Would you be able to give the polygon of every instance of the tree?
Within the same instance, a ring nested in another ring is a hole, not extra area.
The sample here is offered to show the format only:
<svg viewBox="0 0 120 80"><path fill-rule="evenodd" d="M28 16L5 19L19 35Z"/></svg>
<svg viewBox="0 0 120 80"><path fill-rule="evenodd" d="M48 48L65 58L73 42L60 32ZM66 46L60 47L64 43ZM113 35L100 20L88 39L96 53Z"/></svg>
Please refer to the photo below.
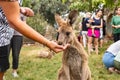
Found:
<svg viewBox="0 0 120 80"><path fill-rule="evenodd" d="M54 14L57 13L61 14L62 12L67 10L67 6L64 4L59 0L41 0L40 3L39 13L43 15L46 21L52 25L55 23ZM64 2L64 1L63 0L63 2Z"/></svg>
<svg viewBox="0 0 120 80"><path fill-rule="evenodd" d="M31 0L23 0L23 4L22 5L24 6L31 7Z"/></svg>
<svg viewBox="0 0 120 80"><path fill-rule="evenodd" d="M69 8L72 10L75 9L79 11L89 11L89 7L87 6L89 6L89 2L83 2L80 0L81 1L76 1L72 3L71 4Z"/></svg>
<svg viewBox="0 0 120 80"><path fill-rule="evenodd" d="M106 3L105 2L104 0L76 0L78 1L73 1L70 6L70 9L76 9L80 11L92 11L98 8L98 5L102 3Z"/></svg>

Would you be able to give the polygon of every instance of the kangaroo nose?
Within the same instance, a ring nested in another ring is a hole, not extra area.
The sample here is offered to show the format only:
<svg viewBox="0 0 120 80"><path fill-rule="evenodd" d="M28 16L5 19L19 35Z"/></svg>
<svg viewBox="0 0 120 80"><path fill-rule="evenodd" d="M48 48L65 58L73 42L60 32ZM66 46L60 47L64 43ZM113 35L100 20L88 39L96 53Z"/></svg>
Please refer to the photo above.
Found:
<svg viewBox="0 0 120 80"><path fill-rule="evenodd" d="M58 44L60 45L64 44L63 43L59 41Z"/></svg>

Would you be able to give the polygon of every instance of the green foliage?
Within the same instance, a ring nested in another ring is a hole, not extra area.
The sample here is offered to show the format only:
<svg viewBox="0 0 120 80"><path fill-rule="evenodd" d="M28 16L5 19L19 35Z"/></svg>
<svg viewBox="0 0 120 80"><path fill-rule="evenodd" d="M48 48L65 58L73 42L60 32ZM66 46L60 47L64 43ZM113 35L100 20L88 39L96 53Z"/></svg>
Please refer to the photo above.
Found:
<svg viewBox="0 0 120 80"><path fill-rule="evenodd" d="M32 25L33 30L34 29L43 35L45 34L46 24L43 18L40 14L37 14L33 17L31 17L27 18L27 22L31 27Z"/></svg>
<svg viewBox="0 0 120 80"><path fill-rule="evenodd" d="M27 7L31 7L31 1L33 0L23 0L23 4L22 5Z"/></svg>
<svg viewBox="0 0 120 80"><path fill-rule="evenodd" d="M53 26L54 22L55 24L54 15L55 13L59 13L61 14L65 13L65 12L70 10L77 9L79 11L92 11L96 9L97 9L99 4L103 3L105 6L104 5L105 11L106 9L108 13L105 14L109 14L109 12L114 11L115 8L120 5L120 0L23 0L23 6L25 6L29 7L33 9L35 13L35 17L31 18L28 19L27 23L28 23L35 29L39 32L43 34L43 36L45 32L45 28L46 26L42 23L45 23L45 21L49 24ZM42 14L42 18L40 17Z"/></svg>
<svg viewBox="0 0 120 80"><path fill-rule="evenodd" d="M67 10L67 5L63 4L67 1L66 0L62 0L62 3L61 0L24 0L23 5L24 6L26 6L32 8L34 10L35 14L40 13L38 14L42 15L47 22L52 25L55 23L54 16L55 13L60 13L61 15L62 12Z"/></svg>
<svg viewBox="0 0 120 80"><path fill-rule="evenodd" d="M28 23L31 27L32 25L33 30L34 29L43 35L45 34L46 23L43 17L43 15L42 17L39 13L39 8L40 4L39 6L39 0L23 0L23 6L28 7L32 9L33 9L33 10L35 14L35 16L33 17L28 17L27 20L27 25Z"/></svg>
<svg viewBox="0 0 120 80"><path fill-rule="evenodd" d="M39 6L40 1L38 0L23 0L23 6L28 7L32 9L34 9L32 10L36 13L35 14L39 12L39 8L40 4Z"/></svg>
<svg viewBox="0 0 120 80"><path fill-rule="evenodd" d="M60 0L63 2L61 3L66 3L68 1L66 0Z"/></svg>
<svg viewBox="0 0 120 80"><path fill-rule="evenodd" d="M92 11L96 9L97 9L99 4L104 3L104 0L85 0L87 1L83 0L77 0L79 1L74 1L72 4L71 2L70 9L76 9L80 11Z"/></svg>
<svg viewBox="0 0 120 80"><path fill-rule="evenodd" d="M97 9L99 4L103 3L104 5L105 3L105 1L103 0L92 0L92 7L93 9Z"/></svg>
<svg viewBox="0 0 120 80"><path fill-rule="evenodd" d="M74 2L70 5L70 9L73 10L75 9L79 11L89 11L89 7L87 6L89 6L89 2L77 1L75 2Z"/></svg>
<svg viewBox="0 0 120 80"><path fill-rule="evenodd" d="M52 26L55 22L54 15L56 13L61 13L66 10L67 10L67 6L63 4L62 4L60 0L41 0L40 2L40 6L39 10L40 14L42 14L47 22L51 24Z"/></svg>
<svg viewBox="0 0 120 80"><path fill-rule="evenodd" d="M12 66L10 68L6 73L5 75L6 79L7 80L57 80L57 74L60 67L61 67L62 53L57 54L51 59L43 59L35 57L38 55L38 54L40 50L44 51L45 47L35 46L23 46L21 51L20 58L19 68L18 69L18 73L20 77L16 78L13 78L11 74L12 72ZM103 48L98 49L100 50L100 51L99 55L96 55L94 51L89 57L89 64L92 74L92 80L118 80L120 79L120 75L115 73L111 74L109 74L107 70L104 66L102 62L102 58L103 54L107 48L112 42L110 41L109 40L106 44L105 42ZM12 59L11 57L13 56L10 56L10 63L12 64Z"/></svg>
<svg viewBox="0 0 120 80"><path fill-rule="evenodd" d="M112 5L116 3L115 2L114 0L105 0L105 6L109 8L113 8L114 5Z"/></svg>
<svg viewBox="0 0 120 80"><path fill-rule="evenodd" d="M72 1L72 3L70 5L70 9L76 9L80 11L92 11L98 8L98 5L102 3L104 4L104 8L109 8L111 10L115 8L116 6L120 6L120 0L78 0L76 1Z"/></svg>
<svg viewBox="0 0 120 80"><path fill-rule="evenodd" d="M105 0L105 7L110 9L114 9L115 7L120 6L120 0Z"/></svg>

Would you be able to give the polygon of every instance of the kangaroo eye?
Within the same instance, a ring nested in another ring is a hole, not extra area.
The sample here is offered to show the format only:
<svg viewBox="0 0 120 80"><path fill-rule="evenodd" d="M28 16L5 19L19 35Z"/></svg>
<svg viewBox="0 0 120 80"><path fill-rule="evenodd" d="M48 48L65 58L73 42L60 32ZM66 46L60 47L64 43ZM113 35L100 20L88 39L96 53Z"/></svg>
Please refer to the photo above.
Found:
<svg viewBox="0 0 120 80"><path fill-rule="evenodd" d="M66 32L66 35L69 36L70 34L70 32Z"/></svg>

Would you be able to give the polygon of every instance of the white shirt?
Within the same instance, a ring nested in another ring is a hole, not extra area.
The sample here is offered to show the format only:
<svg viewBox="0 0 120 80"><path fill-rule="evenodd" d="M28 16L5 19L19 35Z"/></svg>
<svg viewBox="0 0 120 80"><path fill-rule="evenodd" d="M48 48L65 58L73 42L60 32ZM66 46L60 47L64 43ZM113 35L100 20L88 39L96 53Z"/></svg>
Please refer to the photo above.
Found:
<svg viewBox="0 0 120 80"><path fill-rule="evenodd" d="M116 42L112 44L111 44L107 50L107 51L112 53L112 54L116 56L120 50L120 40Z"/></svg>

